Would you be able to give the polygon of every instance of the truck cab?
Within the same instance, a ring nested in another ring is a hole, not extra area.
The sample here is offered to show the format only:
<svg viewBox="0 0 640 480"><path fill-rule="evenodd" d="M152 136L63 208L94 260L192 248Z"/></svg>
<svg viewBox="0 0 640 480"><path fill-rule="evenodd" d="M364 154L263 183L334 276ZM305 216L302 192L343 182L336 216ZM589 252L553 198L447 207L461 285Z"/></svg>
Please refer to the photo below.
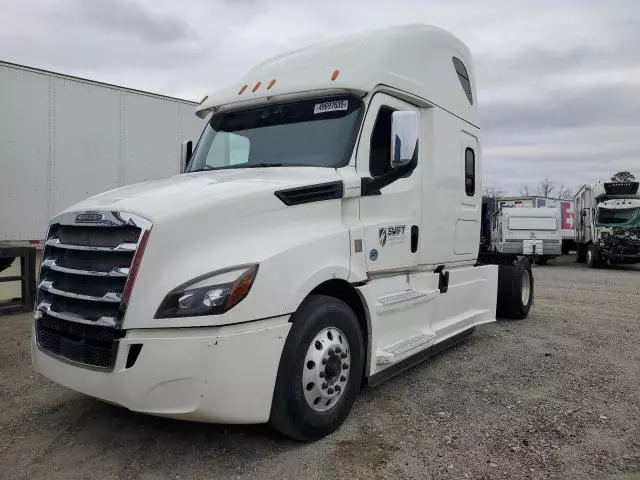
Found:
<svg viewBox="0 0 640 480"><path fill-rule="evenodd" d="M491 247L494 252L520 255L524 255L540 264L545 264L548 260L561 255L561 244L560 221L557 208L508 208L502 207L491 215Z"/></svg>
<svg viewBox="0 0 640 480"><path fill-rule="evenodd" d="M640 263L640 195L638 195L639 182L606 182L593 185L585 185L577 193L575 199L578 216L576 224L577 261L586 262L590 269L615 264L631 264Z"/></svg>
<svg viewBox="0 0 640 480"><path fill-rule="evenodd" d="M411 25L357 35L275 57L255 67L237 84L208 96L196 110L208 122L198 142L184 144L181 175L109 191L75 205L51 219L42 266L32 344L34 369L60 384L135 411L181 419L231 423L267 423L292 438L309 441L332 432L344 421L363 382L374 385L467 336L475 327L496 320L496 307L516 318L526 317L533 300L533 278L526 262L479 262L482 161L474 72L469 48L450 34L435 27ZM498 275L505 291L498 296Z"/></svg>

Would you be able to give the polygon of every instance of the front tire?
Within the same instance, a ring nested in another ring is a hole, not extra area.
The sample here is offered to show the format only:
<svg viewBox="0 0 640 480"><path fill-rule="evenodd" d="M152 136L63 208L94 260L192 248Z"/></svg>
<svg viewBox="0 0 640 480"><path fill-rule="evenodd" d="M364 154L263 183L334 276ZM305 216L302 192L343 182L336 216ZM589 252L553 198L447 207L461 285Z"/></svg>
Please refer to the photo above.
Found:
<svg viewBox="0 0 640 480"><path fill-rule="evenodd" d="M498 273L498 283L497 316L502 318L511 319L523 319L527 317L533 302L534 292L534 280L529 261L526 259L515 262L513 265L500 265Z"/></svg>
<svg viewBox="0 0 640 480"><path fill-rule="evenodd" d="M312 441L328 435L337 429L347 417L360 390L364 365L364 343L357 317L348 305L338 299L322 295L311 295L299 308L293 316L293 324L286 340L279 366L273 398L270 423L274 429L291 438L303 441Z"/></svg>

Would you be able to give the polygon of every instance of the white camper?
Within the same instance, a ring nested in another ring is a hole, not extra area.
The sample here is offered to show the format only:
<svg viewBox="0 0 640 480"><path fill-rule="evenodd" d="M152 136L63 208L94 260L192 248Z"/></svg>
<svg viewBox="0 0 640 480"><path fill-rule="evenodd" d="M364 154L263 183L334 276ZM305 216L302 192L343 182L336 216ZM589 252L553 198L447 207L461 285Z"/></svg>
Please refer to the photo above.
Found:
<svg viewBox="0 0 640 480"><path fill-rule="evenodd" d="M71 388L139 412L198 421L245 423L267 422L293 439L312 440L334 431L347 416L363 382L374 385L461 339L476 327L496 320L496 313L511 318L526 318L534 296L530 264L507 257L479 257L482 162L473 64L468 48L449 33L429 26L402 26L317 45L268 60L250 71L238 84L209 96L196 112L208 121L197 145L185 144L181 175L113 190L77 203L50 221L42 269L32 347L34 369Z"/></svg>
<svg viewBox="0 0 640 480"><path fill-rule="evenodd" d="M545 264L547 260L561 255L561 242L560 221L557 208L532 208L501 208L491 215L491 247L493 251L500 253L522 255L526 256L540 264Z"/></svg>

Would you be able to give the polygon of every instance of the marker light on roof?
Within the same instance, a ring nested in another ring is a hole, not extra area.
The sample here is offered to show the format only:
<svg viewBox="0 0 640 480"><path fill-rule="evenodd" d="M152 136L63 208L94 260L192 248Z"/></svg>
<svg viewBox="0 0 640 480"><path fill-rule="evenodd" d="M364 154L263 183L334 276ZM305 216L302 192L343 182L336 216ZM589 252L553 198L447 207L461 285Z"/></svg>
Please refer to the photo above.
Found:
<svg viewBox="0 0 640 480"><path fill-rule="evenodd" d="M275 84L276 83L276 79L272 79L269 83L267 87L267 90L271 89Z"/></svg>
<svg viewBox="0 0 640 480"><path fill-rule="evenodd" d="M335 69L332 74L331 76L331 80L334 81L336 80L340 72L340 70L339 69Z"/></svg>
<svg viewBox="0 0 640 480"><path fill-rule="evenodd" d="M238 93L238 95L240 95L245 92L245 91L248 87L248 86L246 83L240 90Z"/></svg>
<svg viewBox="0 0 640 480"><path fill-rule="evenodd" d="M261 86L261 82L257 82L254 87L253 86L252 92L256 92L260 87Z"/></svg>

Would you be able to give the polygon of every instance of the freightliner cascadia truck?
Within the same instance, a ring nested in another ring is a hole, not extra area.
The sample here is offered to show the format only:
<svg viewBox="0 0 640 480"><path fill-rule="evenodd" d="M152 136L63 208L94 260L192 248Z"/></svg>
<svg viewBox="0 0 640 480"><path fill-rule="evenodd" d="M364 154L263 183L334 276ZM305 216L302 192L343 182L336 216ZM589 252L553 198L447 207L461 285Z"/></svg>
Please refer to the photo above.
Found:
<svg viewBox="0 0 640 480"><path fill-rule="evenodd" d="M533 279L528 261L504 255L479 255L482 163L474 72L469 49L452 35L434 27L413 25L372 32L313 46L273 58L252 69L239 83L205 98L195 110L207 123L196 145L185 143L180 161L182 173L166 179L122 187L90 198L63 211L50 221L39 283L32 347L34 369L52 380L80 392L139 412L181 419L230 423L266 423L294 439L314 440L334 431L345 420L363 384L375 385L465 337L477 326L503 318L526 318L533 299Z"/></svg>

